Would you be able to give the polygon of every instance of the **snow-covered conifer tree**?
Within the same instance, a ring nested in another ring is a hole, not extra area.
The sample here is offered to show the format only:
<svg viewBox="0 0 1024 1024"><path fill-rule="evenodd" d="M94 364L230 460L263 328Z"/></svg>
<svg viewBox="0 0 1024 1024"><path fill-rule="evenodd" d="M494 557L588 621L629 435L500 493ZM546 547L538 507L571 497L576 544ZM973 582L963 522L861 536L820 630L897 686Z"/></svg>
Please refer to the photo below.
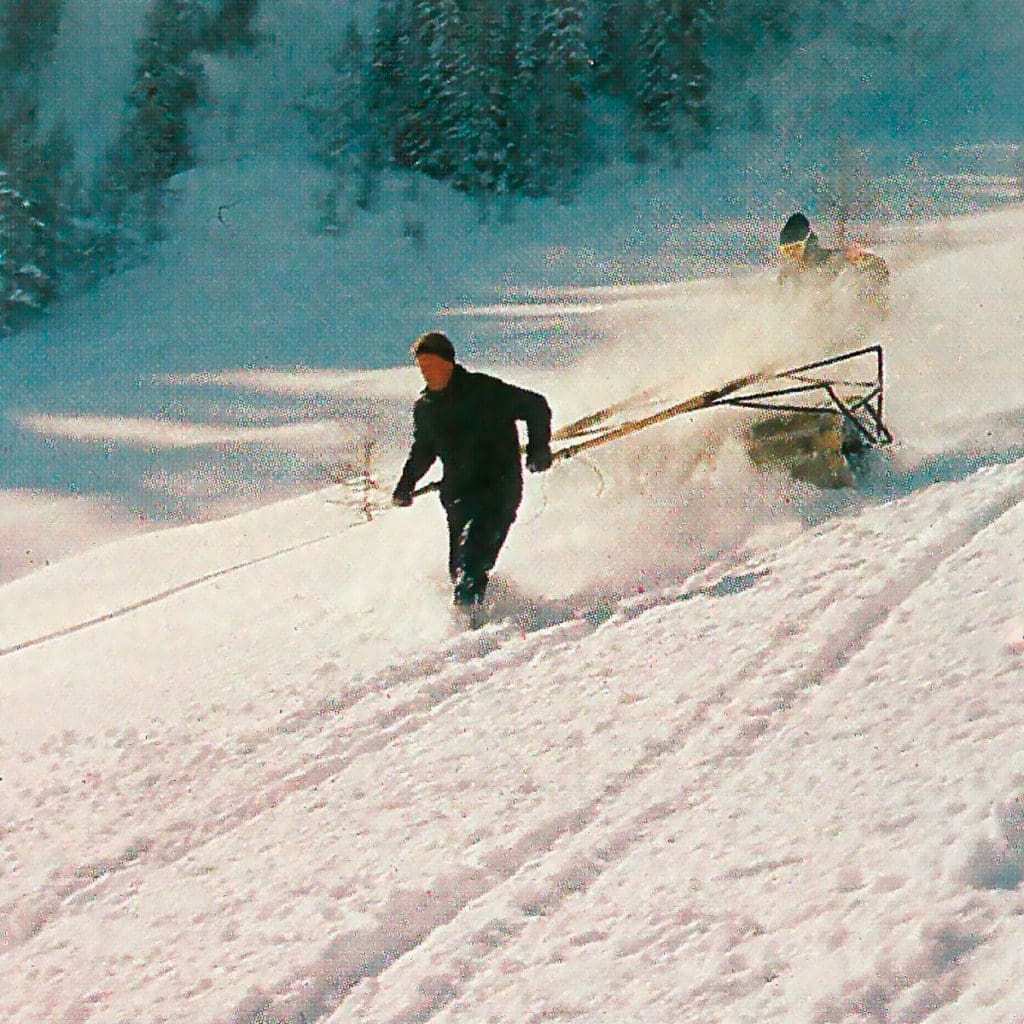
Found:
<svg viewBox="0 0 1024 1024"><path fill-rule="evenodd" d="M78 260L78 251L85 241L79 222L83 204L83 192L81 178L75 167L73 144L66 122L58 122L41 143L33 144L17 177L19 188L31 203L33 214L42 227L34 262L40 267L55 289L59 280L67 273L73 273Z"/></svg>
<svg viewBox="0 0 1024 1024"><path fill-rule="evenodd" d="M521 23L521 3L498 3L493 0L476 0L467 5L463 96L464 118L458 129L458 160L454 176L456 185L481 196L511 192L515 181L513 126L510 115L513 104L515 46Z"/></svg>
<svg viewBox="0 0 1024 1024"><path fill-rule="evenodd" d="M259 0L221 0L218 9L211 17L203 33L202 44L204 48L213 52L251 47L258 41L258 35L252 25L259 12Z"/></svg>
<svg viewBox="0 0 1024 1024"><path fill-rule="evenodd" d="M13 78L33 73L49 58L55 45L64 0L0 0L0 77L7 83Z"/></svg>
<svg viewBox="0 0 1024 1024"><path fill-rule="evenodd" d="M500 46L501 21L499 5L491 0L463 0L448 18L445 46L446 95L445 139L451 163L451 177L457 188L479 195L506 190L507 144L504 100L497 59Z"/></svg>
<svg viewBox="0 0 1024 1024"><path fill-rule="evenodd" d="M450 178L459 161L459 132L468 113L466 92L469 70L467 44L468 23L459 0L414 0L409 53L408 80L413 87L406 99L398 125L403 165L442 179Z"/></svg>
<svg viewBox="0 0 1024 1024"><path fill-rule="evenodd" d="M80 191L69 135L63 125L58 125L43 143L38 142L37 108L33 91L22 80L22 87L5 93L0 124L0 168L4 198L3 224L0 228L0 246L3 250L3 282L0 302L6 311L0 319L6 328L11 322L11 310L43 307L56 292L61 274L74 262L75 220Z"/></svg>
<svg viewBox="0 0 1024 1024"><path fill-rule="evenodd" d="M544 162L552 172L551 191L560 191L574 183L585 153L586 91L589 63L583 32L582 3L577 0L562 0L562 2L545 5L541 22L541 46L544 57L538 82L540 89L540 137L543 144Z"/></svg>
<svg viewBox="0 0 1024 1024"><path fill-rule="evenodd" d="M104 204L114 220L120 222L127 209L137 200L147 233L156 229L163 186L173 176L193 165L187 116L200 99L203 70L195 55L202 10L197 0L153 0L137 50L138 60L134 84L128 99L128 117L117 141L108 154L106 172L101 182Z"/></svg>
<svg viewBox="0 0 1024 1024"><path fill-rule="evenodd" d="M407 157L407 132L408 110L417 80L413 61L411 31L413 24L412 10L413 0L381 0L377 12L368 71L366 92L368 113L378 134L385 146L387 160L399 166L411 166Z"/></svg>
<svg viewBox="0 0 1024 1024"><path fill-rule="evenodd" d="M632 85L632 72L631 65L636 42L636 33L640 22L639 15L641 4L636 0L605 0L594 5L592 37L593 41L591 54L595 86L609 94L618 96L626 93Z"/></svg>
<svg viewBox="0 0 1024 1024"><path fill-rule="evenodd" d="M40 142L38 85L40 72L53 55L64 0L0 0L0 330L10 330L25 311L41 309L56 293L61 275L73 261L75 240L74 208L79 192L69 134L59 125L44 142Z"/></svg>
<svg viewBox="0 0 1024 1024"><path fill-rule="evenodd" d="M129 100L132 110L132 170L138 185L146 187L162 184L170 177L192 165L192 156L187 121L188 113L199 100L202 69L194 54L200 9L196 0L157 0L151 11L138 51L139 59L135 84Z"/></svg>
<svg viewBox="0 0 1024 1024"><path fill-rule="evenodd" d="M577 0L558 0L554 2L535 2L528 0L524 13L524 37L520 48L518 97L526 106L526 133L523 151L524 191L534 195L565 194L571 190L581 170L586 150L586 86L590 66L583 31L583 4Z"/></svg>
<svg viewBox="0 0 1024 1024"><path fill-rule="evenodd" d="M63 0L0 0L0 166L15 175L23 165L27 171L26 154L35 142L38 108L38 73L52 53L58 31Z"/></svg>
<svg viewBox="0 0 1024 1024"><path fill-rule="evenodd" d="M321 226L326 231L338 231L352 207L367 208L370 204L380 161L380 147L375 130L368 120L366 88L366 58L364 42L356 22L353 18L348 24L341 46L332 60L332 77L325 86L312 91L306 107L312 132L317 140L316 154L331 173L331 185L322 199Z"/></svg>
<svg viewBox="0 0 1024 1024"><path fill-rule="evenodd" d="M693 135L694 130L706 124L705 98L709 87L710 70L703 54L703 18L707 5L699 0L649 0L645 5L638 38L636 108L645 126L654 132L668 137L676 147Z"/></svg>
<svg viewBox="0 0 1024 1024"><path fill-rule="evenodd" d="M40 258L46 250L46 226L39 218L34 204L5 170L0 170L0 331L9 331L20 311L41 309L55 292L56 282Z"/></svg>

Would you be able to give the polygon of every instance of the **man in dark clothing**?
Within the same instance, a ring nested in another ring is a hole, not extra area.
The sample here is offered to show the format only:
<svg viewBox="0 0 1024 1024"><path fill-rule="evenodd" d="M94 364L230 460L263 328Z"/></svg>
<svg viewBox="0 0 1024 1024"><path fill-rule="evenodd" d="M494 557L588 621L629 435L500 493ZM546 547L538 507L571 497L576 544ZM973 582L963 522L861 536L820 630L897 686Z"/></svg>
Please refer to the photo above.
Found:
<svg viewBox="0 0 1024 1024"><path fill-rule="evenodd" d="M885 261L872 250L857 243L852 243L841 250L822 247L806 216L798 212L790 217L780 232L779 251L783 261L779 274L779 283L792 282L799 285L807 282L824 283L835 279L848 267L857 274L857 294L865 311L882 316L888 315L889 271Z"/></svg>
<svg viewBox="0 0 1024 1024"><path fill-rule="evenodd" d="M470 372L457 363L451 341L441 332L428 332L415 341L412 351L426 384L414 406L414 433L411 449L392 499L399 506L411 505L416 484L438 457L444 466L439 495L447 516L449 537L449 571L454 587L454 603L468 608L480 604L493 566L515 517L521 500L523 483L517 420L525 421L527 428L526 468L535 473L550 468L551 411L545 397L484 374Z"/></svg>

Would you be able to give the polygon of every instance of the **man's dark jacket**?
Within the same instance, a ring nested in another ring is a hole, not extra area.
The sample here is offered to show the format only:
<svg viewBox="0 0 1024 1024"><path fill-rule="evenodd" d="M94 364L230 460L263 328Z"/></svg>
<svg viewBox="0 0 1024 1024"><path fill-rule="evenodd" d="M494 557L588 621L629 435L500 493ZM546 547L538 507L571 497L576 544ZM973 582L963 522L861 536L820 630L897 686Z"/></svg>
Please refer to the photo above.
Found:
<svg viewBox="0 0 1024 1024"><path fill-rule="evenodd" d="M517 505L522 491L522 471L517 420L526 421L528 437L527 456L549 448L551 429L551 410L544 396L507 383L489 375L469 371L457 364L448 385L439 392L424 388L414 406L414 433L412 446L395 492L411 496L416 484L439 456L445 469L439 495L446 506L459 499L505 500Z"/></svg>

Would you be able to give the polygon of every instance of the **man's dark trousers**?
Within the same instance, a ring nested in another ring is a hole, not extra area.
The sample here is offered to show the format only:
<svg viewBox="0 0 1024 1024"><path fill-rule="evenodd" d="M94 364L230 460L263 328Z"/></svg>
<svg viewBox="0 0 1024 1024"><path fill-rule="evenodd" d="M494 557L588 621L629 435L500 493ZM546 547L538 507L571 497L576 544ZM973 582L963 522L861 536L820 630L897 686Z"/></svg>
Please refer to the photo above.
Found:
<svg viewBox="0 0 1024 1024"><path fill-rule="evenodd" d="M521 498L521 481L514 478L458 497L445 504L449 537L449 574L455 586L456 603L471 604L481 600L491 571L516 515Z"/></svg>

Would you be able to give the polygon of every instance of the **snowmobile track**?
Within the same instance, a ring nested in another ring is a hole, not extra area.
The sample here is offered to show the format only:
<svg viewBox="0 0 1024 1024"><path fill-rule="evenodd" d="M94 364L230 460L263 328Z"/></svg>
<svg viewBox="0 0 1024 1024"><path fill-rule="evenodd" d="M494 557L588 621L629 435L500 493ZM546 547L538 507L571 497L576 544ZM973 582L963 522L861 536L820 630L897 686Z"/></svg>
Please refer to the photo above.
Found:
<svg viewBox="0 0 1024 1024"><path fill-rule="evenodd" d="M918 590L932 579L942 565L979 537L1005 515L1024 503L1024 485L1011 489L1000 499L979 510L977 515L926 547L909 572L891 579L876 600L866 602L858 615L852 618L839 643L819 653L791 683L773 694L772 699L784 706L803 690L824 684L838 673L861 651L868 645L878 629Z"/></svg>

